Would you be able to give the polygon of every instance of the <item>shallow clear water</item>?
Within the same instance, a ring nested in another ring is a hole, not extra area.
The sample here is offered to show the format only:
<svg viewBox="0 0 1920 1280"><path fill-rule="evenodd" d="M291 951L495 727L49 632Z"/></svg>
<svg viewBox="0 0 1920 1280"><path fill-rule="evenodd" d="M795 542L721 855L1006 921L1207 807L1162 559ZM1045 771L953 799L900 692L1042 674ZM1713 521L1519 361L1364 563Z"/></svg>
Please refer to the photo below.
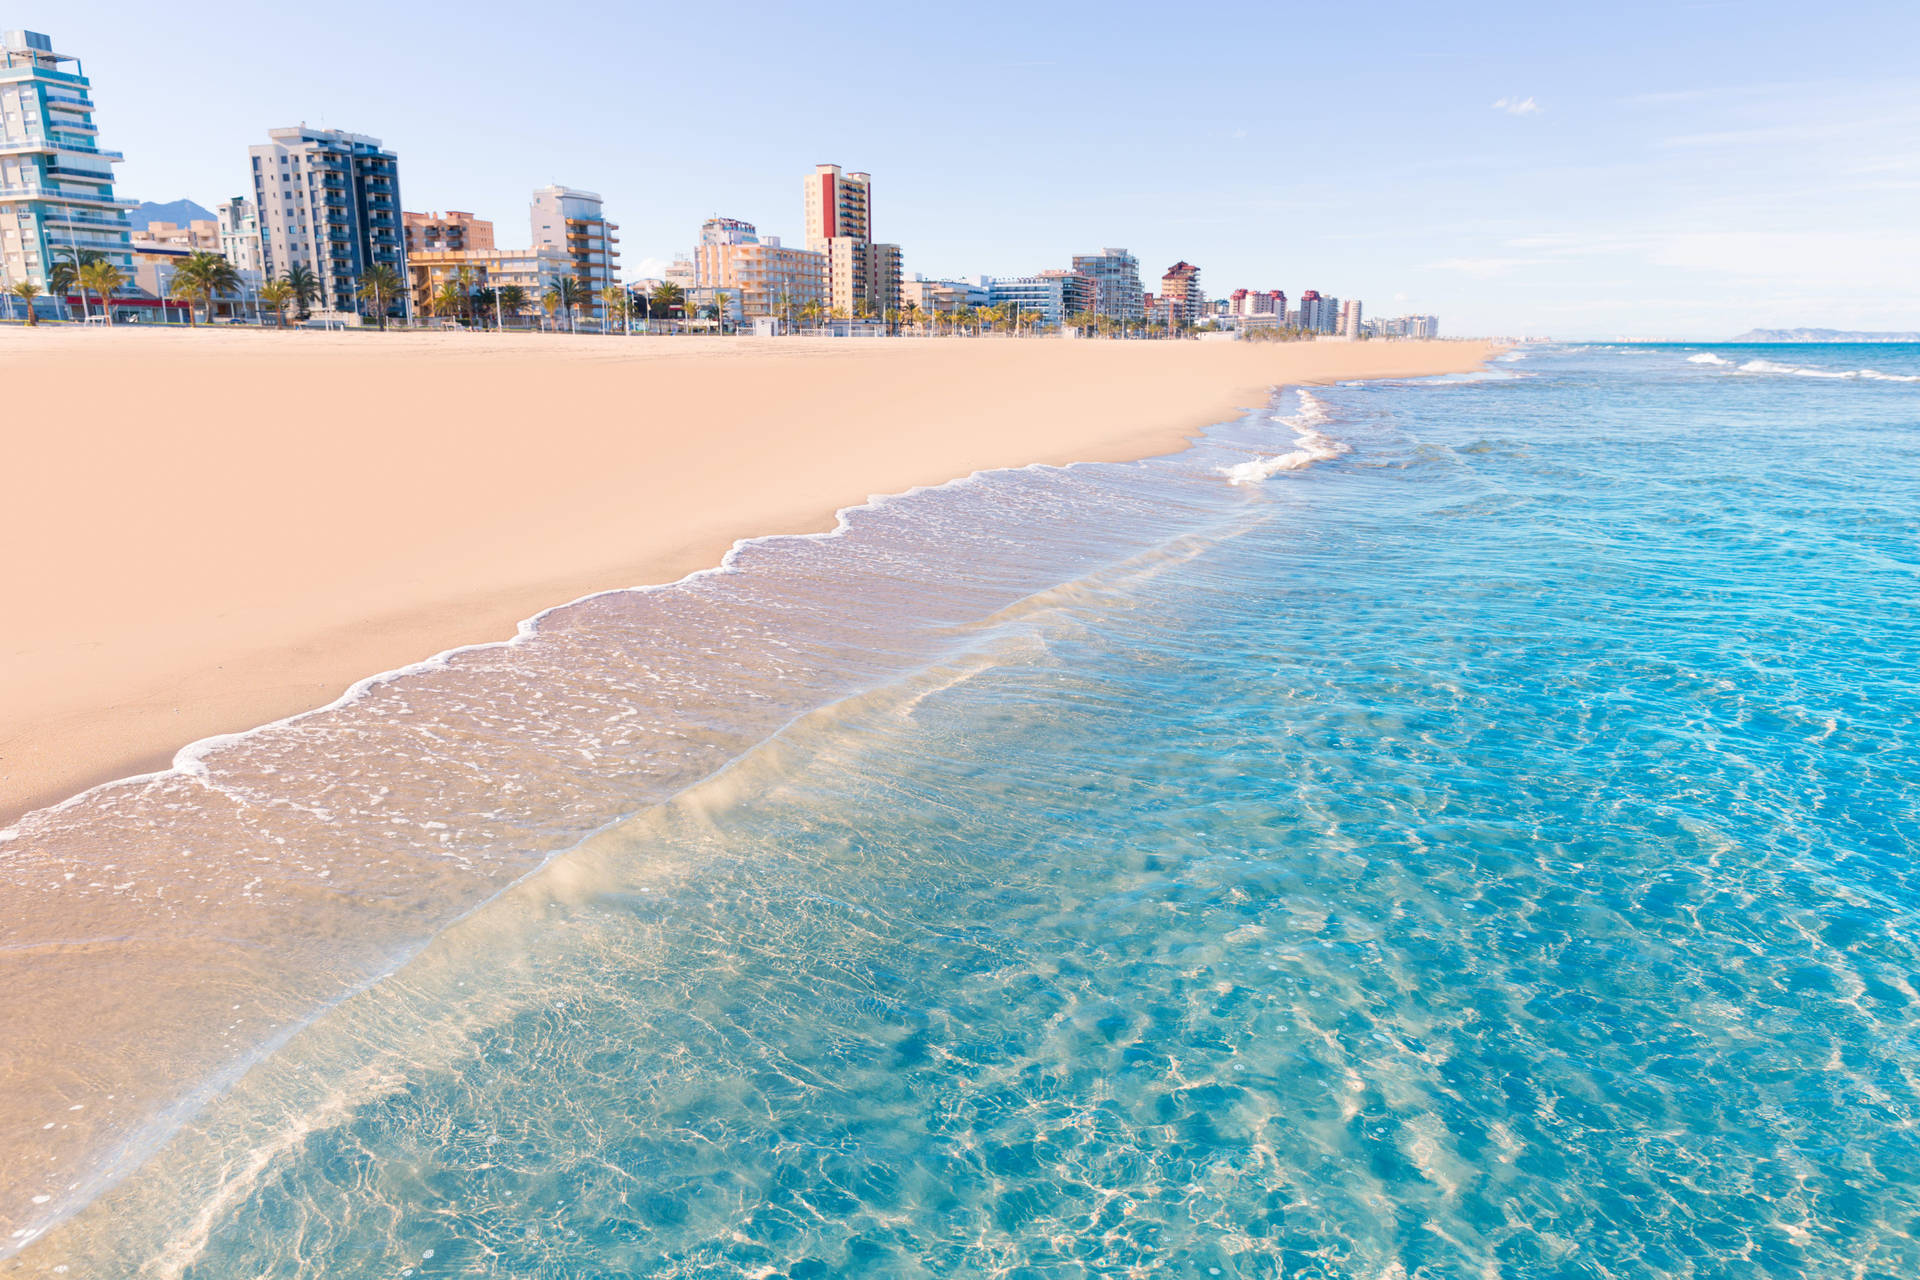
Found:
<svg viewBox="0 0 1920 1280"><path fill-rule="evenodd" d="M540 682L473 672L459 714L490 698L485 751L529 799L486 818L448 813L426 761L405 803L437 802L462 872L494 888L588 831L593 835L414 951L399 932L342 930L403 966L316 1018L277 1006L297 1032L92 1205L15 1259L21 1269L195 1277L974 1275L1477 1276L1893 1276L1920 1272L1920 920L1920 381L1920 347L1636 348L1535 351L1494 377L1334 388L1217 431L1195 452L1148 464L1009 473L899 501L844 538L770 546L763 592L814 574L772 613L703 615L669 629L695 656L726 648L754 696L698 705L713 734L666 789L638 762L616 770L601 692L571 687L584 719L526 713ZM554 668L682 669L604 618L577 628ZM809 625L823 582L855 583L871 635ZM372 828L357 810L302 835L364 852ZM807 658L769 676L756 661L797 617ZM1262 480L1240 465L1294 451L1311 456ZM583 779L554 764L582 745Z"/></svg>

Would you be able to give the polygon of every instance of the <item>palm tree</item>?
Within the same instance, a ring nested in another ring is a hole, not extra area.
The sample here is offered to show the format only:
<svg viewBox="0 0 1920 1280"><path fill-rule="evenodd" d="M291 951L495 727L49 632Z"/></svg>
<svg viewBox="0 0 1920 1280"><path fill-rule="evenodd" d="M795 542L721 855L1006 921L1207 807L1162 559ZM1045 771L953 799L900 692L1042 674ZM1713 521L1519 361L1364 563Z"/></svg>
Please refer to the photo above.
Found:
<svg viewBox="0 0 1920 1280"><path fill-rule="evenodd" d="M464 292L458 282L452 279L447 279L429 300L430 309L436 317L458 319L466 307L466 298Z"/></svg>
<svg viewBox="0 0 1920 1280"><path fill-rule="evenodd" d="M715 291L712 305L720 336L725 336L729 296L724 289Z"/></svg>
<svg viewBox="0 0 1920 1280"><path fill-rule="evenodd" d="M476 315L474 303L474 297L476 277L473 269L469 266L460 266L455 271L452 278L457 284L462 298L463 306L470 328L475 327Z"/></svg>
<svg viewBox="0 0 1920 1280"><path fill-rule="evenodd" d="M297 304L299 318L304 319L310 315L310 309L320 292L319 280L309 268L302 264L296 264L286 273L285 282L293 289L293 296Z"/></svg>
<svg viewBox="0 0 1920 1280"><path fill-rule="evenodd" d="M103 259L82 265L79 270L77 281L82 291L83 310L85 306L85 294L89 289L100 297L109 325L113 324L110 298L126 283L126 278L116 265Z"/></svg>
<svg viewBox="0 0 1920 1280"><path fill-rule="evenodd" d="M357 297L374 305L380 329L385 331L388 321L387 308L390 301L401 293L405 286L397 271L388 265L375 263L367 268L356 293Z"/></svg>
<svg viewBox="0 0 1920 1280"><path fill-rule="evenodd" d="M25 306L25 319L28 327L36 326L38 322L32 301L41 293L40 285L30 280L22 280L12 285L9 290L12 295L21 299Z"/></svg>
<svg viewBox="0 0 1920 1280"><path fill-rule="evenodd" d="M671 319L674 308L683 306L685 298L684 289L670 281L664 281L652 291L649 300L649 314L654 310L660 310Z"/></svg>
<svg viewBox="0 0 1920 1280"><path fill-rule="evenodd" d="M294 286L283 280L270 280L261 286L258 292L259 301L270 307L275 311L280 327L286 327L286 307L296 296Z"/></svg>
<svg viewBox="0 0 1920 1280"><path fill-rule="evenodd" d="M1043 313L1035 310L1026 310L1018 313L1016 317L1016 333L1018 330L1018 326L1024 324L1029 331L1036 331L1044 319Z"/></svg>
<svg viewBox="0 0 1920 1280"><path fill-rule="evenodd" d="M609 285L599 291L598 297L605 309L606 321L606 332L613 333L615 322L625 317L627 305L627 295L625 289L616 285Z"/></svg>
<svg viewBox="0 0 1920 1280"><path fill-rule="evenodd" d="M569 277L560 277L555 280L543 301L547 303L550 314L557 307L565 310L569 332L576 332L575 319L575 310L587 298L586 286L576 279Z"/></svg>
<svg viewBox="0 0 1920 1280"><path fill-rule="evenodd" d="M237 293L241 286L239 274L229 261L222 255L202 250L190 254L176 266L170 289L177 297L203 301L207 310L207 322L211 324L214 299L222 292ZM191 305L188 319L193 323Z"/></svg>
<svg viewBox="0 0 1920 1280"><path fill-rule="evenodd" d="M557 287L550 287L543 296L541 302L542 307L550 321L555 317L561 305L561 296Z"/></svg>
<svg viewBox="0 0 1920 1280"><path fill-rule="evenodd" d="M524 312L529 303L529 297L524 287L517 285L507 285L500 288L498 295L498 304L501 311L507 316L517 317Z"/></svg>
<svg viewBox="0 0 1920 1280"><path fill-rule="evenodd" d="M801 319L811 325L817 326L826 314L826 308L819 300L813 300L805 304L800 310Z"/></svg>

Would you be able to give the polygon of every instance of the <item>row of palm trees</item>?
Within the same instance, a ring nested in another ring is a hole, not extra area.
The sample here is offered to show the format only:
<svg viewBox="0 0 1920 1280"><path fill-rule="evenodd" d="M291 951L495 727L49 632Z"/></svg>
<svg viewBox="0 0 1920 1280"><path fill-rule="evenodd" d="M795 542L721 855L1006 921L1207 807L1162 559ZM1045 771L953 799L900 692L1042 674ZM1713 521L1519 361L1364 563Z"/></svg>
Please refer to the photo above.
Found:
<svg viewBox="0 0 1920 1280"><path fill-rule="evenodd" d="M56 262L49 271L49 292L56 297L79 293L84 318L90 317L92 298L96 298L109 325L114 324L112 299L129 281L125 273L102 253L90 250L74 252ZM237 294L243 286L238 272L223 255L198 250L182 259L175 269L169 292L188 303L189 325L197 323L194 307L204 307L207 320L211 322L214 302L221 293ZM281 310L283 322L285 305L302 292L291 283L275 281L261 287L260 300ZM9 285L9 292L25 304L27 326L39 323L33 304L43 291L36 282L25 280ZM318 291L308 271L304 292L309 295Z"/></svg>
<svg viewBox="0 0 1920 1280"><path fill-rule="evenodd" d="M630 321L636 311L648 322L656 317L693 319L684 289L669 281L645 293L613 284L594 292L585 281L569 277L555 278L537 300L551 324L564 323L569 332L577 332L578 312L593 299L604 309L604 328L609 331ZM472 269L464 267L454 270L427 298L426 310L432 316L482 328L490 316L500 319L522 316L535 301L523 286L477 287ZM724 326L727 298L723 290L704 309L705 316Z"/></svg>
<svg viewBox="0 0 1920 1280"><path fill-rule="evenodd" d="M790 325L796 321L816 326L825 322L846 320L883 321L891 334L914 330L929 334L977 335L1003 330L1018 334L1036 332L1045 318L1041 312L1017 307L1011 303L977 307L963 306L951 311L928 311L915 304L878 311L864 305L850 314L845 308L830 307L820 301L811 301L797 308L783 302L783 316Z"/></svg>
<svg viewBox="0 0 1920 1280"><path fill-rule="evenodd" d="M77 290L82 300L83 315L90 315L89 295L97 295L111 325L112 321L109 299L126 283L126 275L103 254L96 251L82 251L55 263L49 273L49 286L56 296L65 296ZM43 291L35 281L23 280L9 286L9 292L25 304L26 322L29 326L37 325L38 321L33 302Z"/></svg>
<svg viewBox="0 0 1920 1280"><path fill-rule="evenodd" d="M927 311L916 305L879 312L863 306L854 315L812 300L799 308L783 305L789 325L796 320L815 326L829 320L884 320L892 334L911 329L931 334L977 335L1007 329L1016 335L1039 329L1043 314L1008 304L978 307L962 306L950 312ZM591 296L585 282L562 276L551 283L539 303L552 323L564 316L568 332L576 332L576 311L595 295L605 309L607 329L628 321L637 302L649 320L658 314L692 320L684 289L667 281L645 294L612 285ZM427 309L431 315L482 327L488 315L520 317L533 302L525 287L477 288L472 268L461 267L428 298ZM203 307L209 324L218 294L237 294L243 285L236 269L220 254L197 250L177 264L169 291L188 303L189 324L194 324L194 307ZM88 294L96 295L112 324L110 298L127 282L124 274L101 254L88 250L56 263L49 274L52 291L61 296L78 289L84 313L88 313ZM289 305L297 304L303 316L322 290L309 268L296 264L283 279L268 281L257 291L261 304L273 310L284 328ZM383 331L388 325L388 307L407 287L394 268L376 263L361 276L355 296L371 305ZM1066 317L1067 326L1103 336L1129 336L1137 323L1088 311ZM38 323L31 303L41 290L30 280L11 285L11 292L26 303L28 325ZM725 331L727 298L723 291L703 311Z"/></svg>

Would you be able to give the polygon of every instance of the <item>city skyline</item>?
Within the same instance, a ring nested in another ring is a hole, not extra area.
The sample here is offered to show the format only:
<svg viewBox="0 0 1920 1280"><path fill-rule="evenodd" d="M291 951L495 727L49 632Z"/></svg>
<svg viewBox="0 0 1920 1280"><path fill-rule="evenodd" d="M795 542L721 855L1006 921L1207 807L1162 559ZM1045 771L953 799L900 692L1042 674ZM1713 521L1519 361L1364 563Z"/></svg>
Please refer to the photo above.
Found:
<svg viewBox="0 0 1920 1280"><path fill-rule="evenodd" d="M236 50L212 93L182 90L186 33L154 28L130 3L8 4L0 25L49 31L86 61L103 139L126 155L118 187L133 198L214 203L246 191L245 149L270 129L301 123L369 134L404 158L409 207L471 209L510 228L530 189L567 182L599 191L623 228L626 276L658 274L715 214L744 218L791 243L805 242L792 176L825 161L854 164L881 176L883 238L906 246L908 273L1032 275L1101 244L1123 244L1154 268L1183 259L1201 263L1216 286L1322 281L1385 312L1443 313L1452 331L1716 337L1757 325L1914 328L1920 252L1904 223L1920 183L1920 100L1900 52L1920 37L1920 17L1898 5L1866 5L1859 15L1882 39L1778 5L1637 7L1647 30L1497 5L1475 30L1408 5L1354 15L1235 6L1182 19L1193 83L1170 88L1157 73L1154 12L1134 5L1022 15L989 7L977 21L919 15L825 32L783 9L747 3L734 11L755 39L732 45L689 13L599 14L591 4L561 3L546 19L602 33L605 48L637 48L644 75L576 78L563 94L479 75L490 29L510 11L489 1L463 7L460 22L347 1L325 18L266 12L253 35L264 55ZM876 89L874 103L807 108L807 66L831 44L858 62L949 73ZM300 57L343 28L379 36L385 59ZM1127 72L1116 90L1062 92L1062 70L1082 63ZM1703 52L1740 75L1702 79Z"/></svg>

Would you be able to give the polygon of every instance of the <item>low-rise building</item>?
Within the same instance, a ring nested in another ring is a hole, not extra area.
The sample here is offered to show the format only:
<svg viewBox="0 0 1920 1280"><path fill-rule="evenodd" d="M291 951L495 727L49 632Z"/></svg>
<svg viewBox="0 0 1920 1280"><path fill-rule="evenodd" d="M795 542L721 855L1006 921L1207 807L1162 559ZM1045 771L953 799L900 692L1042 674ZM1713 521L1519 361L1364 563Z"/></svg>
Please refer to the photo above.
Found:
<svg viewBox="0 0 1920 1280"><path fill-rule="evenodd" d="M133 231L133 241L183 248L190 251L223 252L223 244L218 221L195 219L185 224L162 221L149 222L145 228Z"/></svg>
<svg viewBox="0 0 1920 1280"><path fill-rule="evenodd" d="M928 279L920 275L902 282L902 308L915 308L926 314L950 315L962 308L990 305L992 291L987 277L972 281Z"/></svg>
<svg viewBox="0 0 1920 1280"><path fill-rule="evenodd" d="M1037 312L1041 317L1041 324L1050 327L1062 327L1069 317L1096 309L1099 288L1093 279L1075 272L1054 269L1041 272L1034 276L994 279L990 288L989 305L1008 305L1023 311Z"/></svg>
<svg viewBox="0 0 1920 1280"><path fill-rule="evenodd" d="M524 291L531 312L539 310L541 299L556 280L572 275L573 261L564 251L543 246L524 249L425 250L409 255L407 269L414 314L423 317L432 313L434 298L445 284L465 280L472 289L504 289L512 285Z"/></svg>

